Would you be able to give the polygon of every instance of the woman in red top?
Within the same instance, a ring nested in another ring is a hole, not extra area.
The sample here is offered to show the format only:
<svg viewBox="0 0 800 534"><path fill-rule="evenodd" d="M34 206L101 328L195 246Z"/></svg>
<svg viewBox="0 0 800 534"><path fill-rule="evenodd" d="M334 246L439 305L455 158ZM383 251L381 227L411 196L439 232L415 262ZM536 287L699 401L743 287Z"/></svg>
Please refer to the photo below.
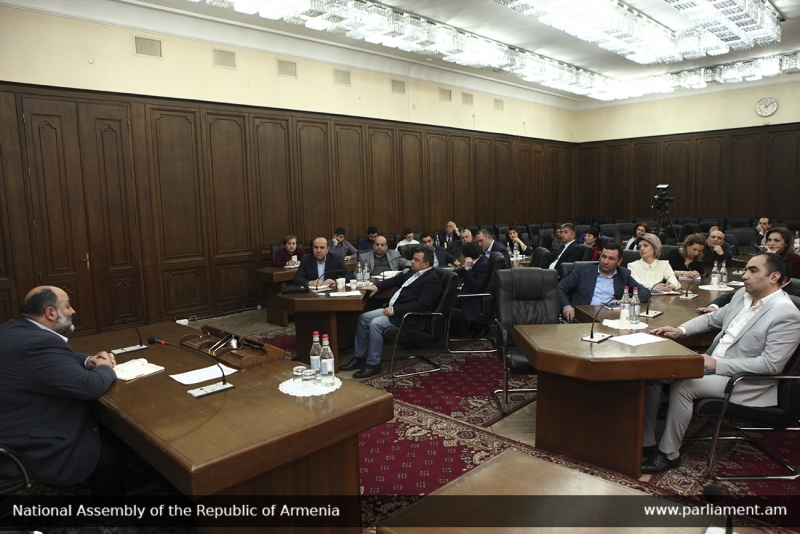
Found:
<svg viewBox="0 0 800 534"><path fill-rule="evenodd" d="M283 242L285 246L277 252L273 260L273 266L280 267L299 265L300 261L299 260L305 255L305 251L297 246L297 237L293 235L287 235ZM297 260L293 262L292 258L293 254L297 256Z"/></svg>

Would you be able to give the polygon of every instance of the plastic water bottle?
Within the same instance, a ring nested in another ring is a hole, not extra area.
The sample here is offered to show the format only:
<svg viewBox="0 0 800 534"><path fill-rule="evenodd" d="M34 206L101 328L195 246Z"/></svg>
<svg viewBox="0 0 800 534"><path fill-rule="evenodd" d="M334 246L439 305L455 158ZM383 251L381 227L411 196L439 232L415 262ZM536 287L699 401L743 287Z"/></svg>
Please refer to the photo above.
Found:
<svg viewBox="0 0 800 534"><path fill-rule="evenodd" d="M515 242L514 245L514 259L517 260L519 259L520 255L519 244Z"/></svg>
<svg viewBox="0 0 800 534"><path fill-rule="evenodd" d="M321 381L323 387L330 387L335 384L334 371L334 357L329 345L329 338L328 334L323 334L322 339L322 349L320 359Z"/></svg>
<svg viewBox="0 0 800 534"><path fill-rule="evenodd" d="M370 273L368 260L364 260L363 264L362 275L362 282L367 285L370 281Z"/></svg>
<svg viewBox="0 0 800 534"><path fill-rule="evenodd" d="M440 247L440 244L438 232L436 235L435 242L435 247Z"/></svg>
<svg viewBox="0 0 800 534"><path fill-rule="evenodd" d="M715 260L711 274L710 280L710 284L712 288L719 288L720 275L718 267L718 262Z"/></svg>
<svg viewBox="0 0 800 534"><path fill-rule="evenodd" d="M624 292L623 297L620 303L620 314L619 325L621 329L630 329L630 309L631 299L629 294L629 290L628 286L624 286Z"/></svg>
<svg viewBox="0 0 800 534"><path fill-rule="evenodd" d="M726 266L726 262L724 261L723 261L720 270L720 286L724 288L727 288L728 284L728 278Z"/></svg>
<svg viewBox="0 0 800 534"><path fill-rule="evenodd" d="M363 267L361 263L362 262L357 262L357 264L355 270L355 274L356 282L360 284L363 280Z"/></svg>
<svg viewBox="0 0 800 534"><path fill-rule="evenodd" d="M321 383L320 363L322 348L320 341L320 336L318 331L313 331L313 341L310 353L310 363L311 369L315 371L315 383Z"/></svg>
<svg viewBox="0 0 800 534"><path fill-rule="evenodd" d="M639 324L640 320L640 301L638 293L638 287L634 287L633 292L633 296L631 300L629 317L629 321L631 325Z"/></svg>

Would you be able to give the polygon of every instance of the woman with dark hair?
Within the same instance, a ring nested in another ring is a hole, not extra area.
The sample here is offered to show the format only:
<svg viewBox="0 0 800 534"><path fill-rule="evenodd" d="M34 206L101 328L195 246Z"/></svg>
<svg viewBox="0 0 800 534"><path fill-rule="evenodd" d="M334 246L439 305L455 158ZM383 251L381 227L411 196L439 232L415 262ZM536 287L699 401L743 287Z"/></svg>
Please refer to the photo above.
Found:
<svg viewBox="0 0 800 534"><path fill-rule="evenodd" d="M273 259L273 267L279 267L292 266L299 265L301 258L305 255L305 251L297 246L297 237L290 234L283 239L284 247L278 251ZM293 255L297 255L297 260L292 260Z"/></svg>
<svg viewBox="0 0 800 534"><path fill-rule="evenodd" d="M667 258L676 276L686 278L695 278L702 275L704 271L704 267L702 262L703 254L706 244L706 240L702 234L690 234L679 248L671 250Z"/></svg>
<svg viewBox="0 0 800 534"><path fill-rule="evenodd" d="M784 227L773 227L767 231L765 238L766 246L768 251L779 255L786 261L790 268L792 278L800 278L800 256L793 251L794 240L791 231Z"/></svg>
<svg viewBox="0 0 800 534"><path fill-rule="evenodd" d="M589 228L584 232L583 237L583 243L593 248L593 255L590 261L597 261L599 257L601 250L598 241L600 234L599 230L595 228Z"/></svg>
<svg viewBox="0 0 800 534"><path fill-rule="evenodd" d="M526 243L520 238L521 233L516 225L510 225L507 231L507 241L508 239L507 247L509 251L513 251L516 245L521 255L532 255L533 249L530 243Z"/></svg>
<svg viewBox="0 0 800 534"><path fill-rule="evenodd" d="M648 224L644 222L640 222L635 225L634 230L634 235L629 240L626 244L624 248L626 250L637 250L637 239L646 233L650 233L650 229Z"/></svg>

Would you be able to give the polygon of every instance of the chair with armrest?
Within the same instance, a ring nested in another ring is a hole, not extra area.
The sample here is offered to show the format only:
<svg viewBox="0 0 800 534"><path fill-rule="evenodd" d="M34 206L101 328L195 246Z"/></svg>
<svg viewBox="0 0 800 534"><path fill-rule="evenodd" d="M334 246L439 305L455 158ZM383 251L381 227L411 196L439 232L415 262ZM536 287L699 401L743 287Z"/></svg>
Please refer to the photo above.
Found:
<svg viewBox="0 0 800 534"><path fill-rule="evenodd" d="M635 223L626 223L617 223L618 227L618 240L624 245L634 234L635 227Z"/></svg>
<svg viewBox="0 0 800 534"><path fill-rule="evenodd" d="M403 258L410 261L413 259L413 256L416 251L421 245L419 244L411 244L409 245L401 245L398 249L398 251Z"/></svg>
<svg viewBox="0 0 800 534"><path fill-rule="evenodd" d="M535 268L507 269L496 271L497 289L495 293L496 332L498 356L503 364L502 388L494 391L493 396L501 412L505 414L508 406L508 393L536 392L536 388L513 389L509 387L510 374L534 375L537 371L515 345L513 330L515 325L550 324L557 324L559 319L558 280L555 270ZM498 395L503 394L502 401Z"/></svg>
<svg viewBox="0 0 800 534"><path fill-rule="evenodd" d="M800 219L794 218L788 218L783 220L781 224L773 224L773 226L784 226L793 232L797 232L800 228Z"/></svg>
<svg viewBox="0 0 800 534"><path fill-rule="evenodd" d="M396 350L399 342L406 342L423 346L431 346L437 344L445 330L445 322L452 307L458 283L458 276L451 270L434 268L434 272L441 279L442 288L439 298L431 311L421 312L409 312L403 315L400 327L387 327L383 332L383 338L394 342L390 362L389 373L392 378L397 378L419 374L434 372L440 370L440 366L422 356L412 355L404 357L403 359L418 359L429 364L431 369L415 372L400 374L394 374L394 364L396 357ZM406 318L411 316L423 316L428 317L426 325L422 331L408 332L403 330Z"/></svg>
<svg viewBox="0 0 800 534"><path fill-rule="evenodd" d="M737 235L736 234L724 232L725 240L731 247L731 251L734 256L739 255L741 251L740 248Z"/></svg>
<svg viewBox="0 0 800 534"><path fill-rule="evenodd" d="M620 233L619 224L613 223L607 224L601 224L599 228L600 232L606 237L608 237L615 241L620 241Z"/></svg>
<svg viewBox="0 0 800 534"><path fill-rule="evenodd" d="M738 228L731 230L731 233L736 236L739 244L739 249L741 253L757 250L756 239L756 231L752 228Z"/></svg>
<svg viewBox="0 0 800 534"><path fill-rule="evenodd" d="M659 260L668 260L669 254L670 254L672 250L677 249L680 247L677 245L662 245L661 254L660 252Z"/></svg>
<svg viewBox="0 0 800 534"><path fill-rule="evenodd" d="M548 268L552 260L551 254L549 250L543 247L536 247L533 252L531 258L529 265L531 267L536 267L545 269Z"/></svg>
<svg viewBox="0 0 800 534"><path fill-rule="evenodd" d="M625 249L627 250L623 250L623 259L622 266L625 267L630 263L638 260L642 258L638 250L629 250Z"/></svg>
<svg viewBox="0 0 800 534"><path fill-rule="evenodd" d="M494 229L495 235L503 234L507 234L507 229L508 231L509 225L507 224L496 224L495 226L494 224Z"/></svg>
<svg viewBox="0 0 800 534"><path fill-rule="evenodd" d="M18 472L18 476L6 479L0 479L0 495L11 495L21 490L31 488L35 483L30 477L25 467L22 462L19 454L9 447L0 444L0 458L5 457L9 462L15 466Z"/></svg>
<svg viewBox="0 0 800 534"><path fill-rule="evenodd" d="M496 291L496 280L494 273L499 270L505 268L505 258L501 252L491 252L489 259L490 268L488 284L484 293L467 293L457 292L446 324L446 347L449 353L490 353L495 351L494 340L490 338L450 338L450 328L452 319L464 321L463 309L455 306L458 300L464 298L481 298L481 310L479 316L469 323L490 324L494 321L495 315L493 296ZM454 350L449 347L449 342L479 341L477 340L489 341L493 346L487 350Z"/></svg>
<svg viewBox="0 0 800 534"><path fill-rule="evenodd" d="M748 217L731 217L726 219L725 231L731 231L735 229L746 228L751 228L751 219Z"/></svg>
<svg viewBox="0 0 800 534"><path fill-rule="evenodd" d="M613 217L609 216L595 216L593 219L593 224L597 227L601 226L599 225L612 224L613 222Z"/></svg>
<svg viewBox="0 0 800 534"><path fill-rule="evenodd" d="M580 244L579 247L583 252L583 256L579 261L591 261L593 257L594 253L594 249L590 246L585 244Z"/></svg>

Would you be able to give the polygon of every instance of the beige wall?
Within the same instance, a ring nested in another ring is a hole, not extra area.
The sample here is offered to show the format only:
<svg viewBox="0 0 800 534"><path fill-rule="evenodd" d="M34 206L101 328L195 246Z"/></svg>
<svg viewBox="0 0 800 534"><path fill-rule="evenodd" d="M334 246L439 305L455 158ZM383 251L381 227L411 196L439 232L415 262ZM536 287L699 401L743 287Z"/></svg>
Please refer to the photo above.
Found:
<svg viewBox="0 0 800 534"><path fill-rule="evenodd" d="M453 102L439 101L439 85L412 77L405 78L368 70L345 68L351 72L351 87L333 84L333 65L292 57L233 47L216 46L236 53L237 69L212 67L212 44L203 41L140 32L129 29L0 6L0 50L4 51L0 67L0 80L25 83L312 111L428 124L570 142L580 142L763 125L766 121L754 114L756 100L769 94L779 100L779 110L769 121L774 124L800 122L800 79L777 78L779 85L748 87L729 92L703 93L649 102L634 102L577 111L572 101L564 100L564 108L503 97L505 111L494 111L495 95L466 88L443 86L452 90ZM163 60L133 56L133 33L162 40ZM297 62L298 78L277 76L276 58ZM405 80L407 92L404 96L391 93L391 78ZM461 90L474 94L473 106L461 105Z"/></svg>

